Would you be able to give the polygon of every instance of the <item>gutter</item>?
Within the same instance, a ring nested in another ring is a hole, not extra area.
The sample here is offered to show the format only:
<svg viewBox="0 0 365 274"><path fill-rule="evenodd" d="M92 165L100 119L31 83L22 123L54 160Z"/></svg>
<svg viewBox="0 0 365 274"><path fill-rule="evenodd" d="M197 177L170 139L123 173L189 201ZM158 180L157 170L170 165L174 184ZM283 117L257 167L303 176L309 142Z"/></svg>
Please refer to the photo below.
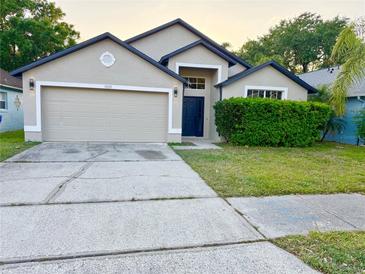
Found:
<svg viewBox="0 0 365 274"><path fill-rule="evenodd" d="M357 100L364 104L365 104L365 100L361 99L361 96L357 96Z"/></svg>

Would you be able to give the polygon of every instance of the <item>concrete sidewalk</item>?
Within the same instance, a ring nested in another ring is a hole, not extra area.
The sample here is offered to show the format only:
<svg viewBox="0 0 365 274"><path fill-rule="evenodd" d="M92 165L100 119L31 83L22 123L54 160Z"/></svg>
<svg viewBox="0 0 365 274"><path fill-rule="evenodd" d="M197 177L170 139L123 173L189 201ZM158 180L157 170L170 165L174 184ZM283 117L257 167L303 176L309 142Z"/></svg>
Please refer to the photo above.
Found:
<svg viewBox="0 0 365 274"><path fill-rule="evenodd" d="M358 194L335 194L331 195L299 195L277 196L257 198L228 198L229 203L242 214L262 233L268 238L275 238L289 235L306 234L310 231L331 231L342 230L346 231L351 230L365 230L365 196Z"/></svg>

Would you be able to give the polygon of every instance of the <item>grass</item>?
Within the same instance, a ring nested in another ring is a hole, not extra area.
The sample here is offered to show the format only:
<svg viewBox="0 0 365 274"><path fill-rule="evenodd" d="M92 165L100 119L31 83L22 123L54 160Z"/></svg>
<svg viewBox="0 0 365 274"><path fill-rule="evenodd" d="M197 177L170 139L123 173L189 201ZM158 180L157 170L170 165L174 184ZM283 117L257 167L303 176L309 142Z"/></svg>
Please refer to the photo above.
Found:
<svg viewBox="0 0 365 274"><path fill-rule="evenodd" d="M275 240L274 243L299 257L303 261L315 269L325 273L334 273L338 274L353 273L365 273L365 231L361 232L329 232L327 233L313 232L306 236L289 236Z"/></svg>
<svg viewBox="0 0 365 274"><path fill-rule="evenodd" d="M313 147L299 148L242 147L222 144L223 150L206 150L176 151L212 188L222 196L264 196L271 195L304 194L365 192L365 147L358 147L327 142L315 144Z"/></svg>
<svg viewBox="0 0 365 274"><path fill-rule="evenodd" d="M27 149L39 143L35 142L25 142L24 139L24 133L21 129L17 131L12 131L0 133L0 162L5 160L10 157Z"/></svg>
<svg viewBox="0 0 365 274"><path fill-rule="evenodd" d="M168 143L168 145L172 147L177 146L195 146L195 144L191 142L183 142L179 143L175 142L177 143Z"/></svg>

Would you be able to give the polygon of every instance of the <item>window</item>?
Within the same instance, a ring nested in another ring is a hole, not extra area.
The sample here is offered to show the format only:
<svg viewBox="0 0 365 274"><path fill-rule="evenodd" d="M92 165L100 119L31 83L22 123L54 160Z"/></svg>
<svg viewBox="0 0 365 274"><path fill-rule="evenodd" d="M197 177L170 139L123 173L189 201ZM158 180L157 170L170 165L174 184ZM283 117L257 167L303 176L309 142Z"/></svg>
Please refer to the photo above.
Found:
<svg viewBox="0 0 365 274"><path fill-rule="evenodd" d="M283 99L283 95L284 91L282 90L278 90L260 89L247 89L247 97L254 98L258 98L256 97L262 98L279 99L279 100Z"/></svg>
<svg viewBox="0 0 365 274"><path fill-rule="evenodd" d="M204 90L205 88L205 78L191 77L184 77L188 82L188 88L191 89L200 90Z"/></svg>
<svg viewBox="0 0 365 274"><path fill-rule="evenodd" d="M0 92L0 109L7 109L7 93L3 92Z"/></svg>

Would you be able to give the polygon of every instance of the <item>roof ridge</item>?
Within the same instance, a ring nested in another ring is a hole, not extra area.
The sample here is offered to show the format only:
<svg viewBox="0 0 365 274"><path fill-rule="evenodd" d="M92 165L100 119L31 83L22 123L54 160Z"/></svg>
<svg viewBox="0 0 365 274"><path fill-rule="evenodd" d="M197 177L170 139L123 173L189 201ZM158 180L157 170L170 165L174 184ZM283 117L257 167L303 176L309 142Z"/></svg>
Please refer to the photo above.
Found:
<svg viewBox="0 0 365 274"><path fill-rule="evenodd" d="M334 66L330 66L325 68L321 68L316 70L303 73L297 74L297 76L302 76L302 75L311 73L318 72L324 70L328 70L334 68L338 68L339 70L340 66L341 65L336 65Z"/></svg>
<svg viewBox="0 0 365 274"><path fill-rule="evenodd" d="M125 40L126 43L133 43L133 42L153 34L171 26L178 23L201 38L202 39L209 43L218 50L225 54L234 60L247 68L251 68L252 66L241 58L224 48L216 42L195 28L182 19L178 18L173 20L154 28L137 35Z"/></svg>

